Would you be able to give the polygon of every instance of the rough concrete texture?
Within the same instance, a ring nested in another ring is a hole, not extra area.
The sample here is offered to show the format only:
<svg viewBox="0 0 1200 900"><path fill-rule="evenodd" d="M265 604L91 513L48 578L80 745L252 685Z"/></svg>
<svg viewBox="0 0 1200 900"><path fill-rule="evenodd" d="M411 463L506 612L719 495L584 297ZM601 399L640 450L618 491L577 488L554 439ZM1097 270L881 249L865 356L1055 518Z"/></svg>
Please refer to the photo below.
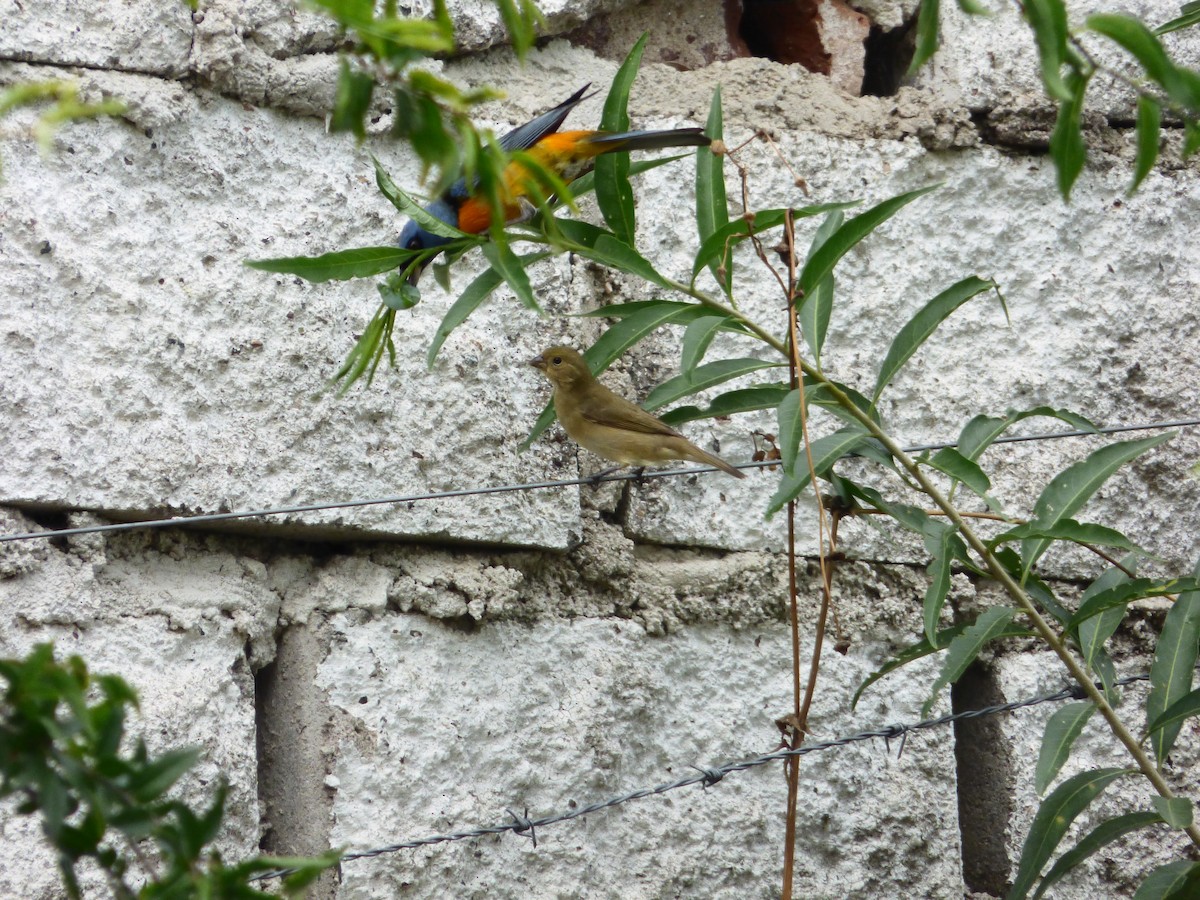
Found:
<svg viewBox="0 0 1200 900"><path fill-rule="evenodd" d="M333 841L370 846L503 821L505 807L539 816L688 775L689 767L756 755L778 743L774 719L786 711L790 653L785 632L772 628L695 628L664 638L649 637L643 629L596 620L567 621L534 627L495 625L469 634L413 615L392 615L367 623L347 615L332 618L333 646L317 677L336 711L355 725L335 744ZM774 897L785 785L777 769L728 776L719 786L644 800L539 831L536 853L526 840L492 839L393 854L344 866L343 896L507 896L661 897L665 896ZM804 897L900 896L915 883L926 897L961 896L949 744L915 739L897 761L878 743L805 758L803 767L797 893ZM848 716L844 705L856 682L874 667L872 659L856 654L828 657L823 693L811 723L817 737L834 737L886 716L912 717L923 698L916 671ZM885 845L874 839L881 831L905 836Z"/></svg>
<svg viewBox="0 0 1200 900"><path fill-rule="evenodd" d="M217 536L174 532L1 545L0 652L12 655L45 638L138 685L150 745L202 744L207 756L184 793L196 798L220 771L233 781L227 854L374 845L506 819L505 807L539 816L773 748L791 697L783 517L761 518L777 472L736 481L723 475L377 506L244 522ZM419 188L419 163L386 136L392 114L381 104L364 147L323 134L340 39L326 21L287 2L215 0L191 16L182 5L0 2L0 81L75 75L86 99L124 98L125 118L70 125L42 158L28 138L29 113L6 117L0 137L0 421L0 534L117 518L142 518L574 477L602 467L553 428L524 456L516 450L550 393L524 360L551 342L594 342L607 323L565 315L661 293L566 256L530 272L549 317L527 314L504 288L449 339L431 371L424 350L456 294L425 280L421 305L396 319L397 368L339 398L326 385L379 301L371 283L313 285L244 268L243 260L392 243L401 222L373 185L370 152L407 188ZM589 83L608 84L624 51L614 29L648 12L666 18L630 99L637 127L702 124L715 86L722 85L728 145L769 134L739 151L750 210L857 199L867 204L941 180L943 188L907 207L839 265L838 302L822 362L828 372L868 393L893 334L929 298L969 273L997 278L1012 322L990 297L960 309L898 374L879 411L904 443L954 439L970 415L1049 404L1108 425L1190 417L1200 408L1199 262L1186 236L1196 233L1200 168L1178 162L1178 135L1167 129L1163 159L1134 198L1125 197L1133 151L1122 95L1104 86L1087 120L1091 154L1070 206L1059 201L1043 150L1050 125L1028 39L1011 13L970 21L944 3L945 46L934 65L894 96L860 98L801 68L704 49L720 27L685 7L598 2L546 5L552 35L610 13L604 53L548 39L522 68L500 47L493 5L455 4L472 55L432 64L461 84L502 84L508 96L479 108L478 120L502 133ZM1044 712L1015 714L979 741L936 730L910 739L901 758L866 744L805 760L796 894L809 897L954 897L1001 893L1036 805L1030 772ZM350 863L317 896L776 896L782 852L783 784L775 766L538 831L538 846L509 835ZM874 522L843 521L834 588L845 656L827 648L813 726L815 740L916 717L933 675L932 660L890 676L849 713L848 697L862 677L920 632L926 551ZM1177 574L1194 565L1200 524L1197 430L1188 429L1116 476L1079 517L1121 527ZM695 245L691 164L684 160L638 178L639 249L668 275L689 279ZM993 447L985 457L997 501L1022 516L1054 473L1105 443L1094 438ZM1059 687L1054 669L1018 646L954 695L956 706ZM34 824L3 812L0 839L30 866L0 866L0 896L58 896ZM671 327L616 363L605 382L636 398L678 371L680 331ZM1063 890L1126 896L1148 864L1131 842L1097 858ZM736 462L750 458L753 430L778 431L770 414L685 425L689 437ZM780 288L748 251L735 260L742 310L782 334ZM1121 671L1144 671L1155 615L1138 609L1119 639ZM956 574L942 624L996 601L994 590ZM1047 556L1045 568L1069 594L1102 564L1080 553ZM818 606L819 572L806 560L798 587L805 655ZM876 26L897 29L916 12L908 0L858 6ZM1093 722L1070 765L1107 765L1110 749ZM798 548L809 557L817 547L812 508L801 505ZM974 797L996 813L991 833L966 827ZM1170 775L1194 768L1195 735L1185 730ZM761 353L745 340L720 336L709 357ZM867 462L842 469L911 500ZM602 95L582 103L568 123L588 128L600 115ZM485 265L471 253L453 271L458 291ZM742 182L729 167L731 212L743 213ZM1185 59L1195 59L1195 36L1167 38ZM1154 23L1176 14L1173 2L1140 10ZM833 62L861 67L861 48L845 48ZM1029 420L1024 433L1061 430L1053 420ZM819 221L801 222L802 247ZM814 412L814 437L832 426Z"/></svg>

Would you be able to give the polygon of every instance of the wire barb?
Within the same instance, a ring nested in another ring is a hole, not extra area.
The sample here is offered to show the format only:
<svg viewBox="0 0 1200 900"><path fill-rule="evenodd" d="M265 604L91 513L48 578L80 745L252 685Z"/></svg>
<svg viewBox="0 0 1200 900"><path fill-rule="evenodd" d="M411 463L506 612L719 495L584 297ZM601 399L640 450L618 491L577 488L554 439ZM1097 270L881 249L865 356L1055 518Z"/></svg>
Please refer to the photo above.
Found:
<svg viewBox="0 0 1200 900"><path fill-rule="evenodd" d="M984 708L954 713L912 724L896 724L865 731L828 741L779 750L752 758L707 768L691 765L700 775L690 775L675 782L640 789L560 813L532 820L527 817L528 809L519 817L510 808L504 808L513 821L445 834L410 840L368 850L348 853L342 856L342 862L375 857L399 851L511 832L529 837L537 844L535 829L578 818L632 801L699 784L705 789L717 783L728 775L795 757L881 738L887 741L897 738L901 740L900 753L909 734L967 719L984 717L1018 710L1049 702L1060 702L1075 696L1071 687L1054 693ZM1121 686L1149 680L1149 673L1118 678L1112 686ZM287 875L297 870L290 869L262 873L249 879L254 882Z"/></svg>

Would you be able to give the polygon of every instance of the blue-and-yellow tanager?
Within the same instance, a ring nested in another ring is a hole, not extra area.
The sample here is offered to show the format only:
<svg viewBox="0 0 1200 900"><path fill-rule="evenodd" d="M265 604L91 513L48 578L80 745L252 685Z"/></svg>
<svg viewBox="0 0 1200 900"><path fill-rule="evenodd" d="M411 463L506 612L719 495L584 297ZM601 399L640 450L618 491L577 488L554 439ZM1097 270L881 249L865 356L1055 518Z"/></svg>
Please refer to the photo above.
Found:
<svg viewBox="0 0 1200 900"><path fill-rule="evenodd" d="M582 101L589 85L585 85L565 101L505 135L498 143L506 151L526 150L539 163L568 183L591 169L596 157L607 152L658 149L688 146L708 146L712 143L700 127L653 131L608 132L583 130L558 132L560 126L572 109ZM469 234L482 234L492 226L494 213L488 200L476 193L476 186L459 179L440 197L425 207L429 213ZM526 216L531 204L526 194L531 175L522 164L514 160L504 169L500 194L503 208L500 212L504 223L518 221ZM436 235L423 228L414 220L409 220L401 231L399 244L403 249L418 250L433 248L450 242L452 238ZM409 279L415 282L421 273L415 269Z"/></svg>

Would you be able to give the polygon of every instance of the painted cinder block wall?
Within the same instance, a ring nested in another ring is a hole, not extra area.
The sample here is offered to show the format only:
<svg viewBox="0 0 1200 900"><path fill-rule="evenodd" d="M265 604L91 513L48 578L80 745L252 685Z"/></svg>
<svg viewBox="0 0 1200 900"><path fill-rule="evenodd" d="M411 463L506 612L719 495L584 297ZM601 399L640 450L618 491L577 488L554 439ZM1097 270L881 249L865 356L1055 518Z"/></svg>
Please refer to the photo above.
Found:
<svg viewBox="0 0 1200 900"><path fill-rule="evenodd" d="M141 689L140 725L153 748L196 743L206 754L182 790L197 799L221 776L231 783L225 855L367 847L504 820L506 807L543 815L774 748L791 697L783 520L761 516L775 476L761 472L740 483L718 474L602 489L581 487L276 517L202 531L166 530L2 545L0 549L0 652L13 656L46 639ZM546 385L523 362L550 342L595 340L603 321L565 315L651 295L645 287L564 256L530 273L550 318L531 315L503 291L450 338L432 370L423 364L426 346L453 297L427 280L421 305L397 320L398 367L340 397L323 389L377 303L372 283L313 285L244 268L243 260L389 243L400 224L373 184L369 152L415 189L420 169L407 149L386 139L387 115L362 147L324 130L336 72L336 36L325 21L284 1L183 3L0 2L0 80L74 76L89 97L118 96L130 105L124 118L72 125L40 156L21 112L0 125L0 532L563 478L598 467L553 430L525 454L517 448L548 396ZM881 411L904 442L953 439L970 415L1049 403L1109 425L1186 418L1200 409L1200 171L1169 151L1135 197L1125 197L1132 152L1130 97L1104 85L1088 118L1093 156L1068 206L1057 197L1044 147L1052 113L1038 87L1032 43L1010 7L985 23L946 9L944 50L913 83L888 96L855 96L862 27L899 28L914 15L913 3L827 8L832 77L745 55L704 3L546 4L552 38L518 66L488 4L455 6L468 55L437 64L460 82L499 84L508 96L479 110L482 123L503 131L591 82L605 86L636 33L653 35L629 108L639 126L702 124L713 89L722 85L729 144L765 128L808 187L805 194L764 144L746 148L753 207L886 197L937 181L944 187L909 207L843 261L825 365L837 378L867 388L895 330L931 295L971 272L1002 283L1012 323L991 299L961 309L899 376ZM1037 804L1030 775L1047 707L968 728L925 733L896 750L866 743L804 760L796 895L810 897L956 897L1002 892ZM641 801L522 837L494 837L349 863L319 887L322 897L774 897L778 889L785 789L779 769L763 768L699 788ZM819 739L917 718L936 670L913 665L847 706L857 683L920 630L923 548L848 521L835 589L847 653L827 653L812 726ZM1185 430L1111 481L1086 513L1125 530L1177 573L1193 566L1200 520L1197 430ZM686 276L695 247L690 166L681 161L638 179L639 247L666 273ZM1055 472L1101 444L1090 438L997 447L987 454L997 498L1019 512ZM1063 675L1035 648L1009 648L970 676L952 700L963 708L1058 689ZM0 896L61 896L36 824L0 807ZM1062 886L1060 897L1130 896L1139 876L1177 844L1117 842ZM663 332L613 368L608 383L638 396L676 371L679 333ZM1143 672L1163 608L1150 602L1135 609L1114 647L1121 672ZM767 416L689 426L692 439L741 461ZM770 279L745 260L745 308L767 321L781 306ZM999 601L993 586L957 576L946 617ZM1109 743L1092 723L1067 771L1113 762ZM1065 589L1099 571L1091 559L1066 554L1046 561ZM1195 787L1197 734L1188 725L1172 760L1182 787ZM811 562L802 583L801 615L815 619L818 581ZM1170 38L1183 60L1200 61L1200 41L1182 32ZM802 518L800 549L811 557L817 542L810 509ZM1161 21L1176 11L1158 0L1128 10ZM460 289L483 265L473 254L454 273ZM572 114L582 128L599 118L599 97Z"/></svg>

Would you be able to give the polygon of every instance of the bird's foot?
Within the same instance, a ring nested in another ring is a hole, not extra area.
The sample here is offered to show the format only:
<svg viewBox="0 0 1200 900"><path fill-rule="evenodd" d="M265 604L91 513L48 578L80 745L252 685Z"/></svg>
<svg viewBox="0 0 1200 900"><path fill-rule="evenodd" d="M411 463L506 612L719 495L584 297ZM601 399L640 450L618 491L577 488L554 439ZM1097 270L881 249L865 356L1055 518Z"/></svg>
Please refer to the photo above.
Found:
<svg viewBox="0 0 1200 900"><path fill-rule="evenodd" d="M608 476L623 469L624 466L619 465L607 468L595 473L589 477L588 482L594 485L598 485Z"/></svg>

